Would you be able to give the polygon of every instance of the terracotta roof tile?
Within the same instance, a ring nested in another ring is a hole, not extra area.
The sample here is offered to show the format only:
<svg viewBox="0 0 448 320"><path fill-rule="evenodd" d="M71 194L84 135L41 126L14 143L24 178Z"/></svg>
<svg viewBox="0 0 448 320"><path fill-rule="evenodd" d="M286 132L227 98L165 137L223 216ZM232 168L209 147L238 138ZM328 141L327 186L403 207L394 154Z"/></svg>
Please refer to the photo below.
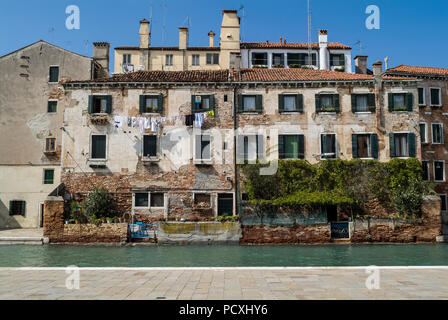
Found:
<svg viewBox="0 0 448 320"><path fill-rule="evenodd" d="M448 76L448 69L442 68L427 67L411 66L403 65L399 65L399 66L386 70L386 73L408 74L413 75L411 74L433 75L444 75Z"/></svg>
<svg viewBox="0 0 448 320"><path fill-rule="evenodd" d="M268 48L275 49L308 49L308 43L296 43L280 42L276 43L266 42L245 42L241 44L241 49L252 49L263 48L270 49ZM335 42L328 42L328 49L345 49L349 50L351 47ZM311 43L312 49L319 49L319 43Z"/></svg>
<svg viewBox="0 0 448 320"><path fill-rule="evenodd" d="M273 69L241 69L241 81L246 81L250 82L255 81L265 82L276 81L319 81L342 80L372 80L374 76L369 75L349 73L323 70L317 70L301 68L294 68L288 69L277 68Z"/></svg>

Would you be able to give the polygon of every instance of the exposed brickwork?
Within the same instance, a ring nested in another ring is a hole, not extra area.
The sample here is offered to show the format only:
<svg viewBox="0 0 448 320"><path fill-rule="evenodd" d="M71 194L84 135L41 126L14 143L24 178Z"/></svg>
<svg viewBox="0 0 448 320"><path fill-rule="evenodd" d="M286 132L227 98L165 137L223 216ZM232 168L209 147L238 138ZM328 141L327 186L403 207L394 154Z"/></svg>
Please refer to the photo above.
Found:
<svg viewBox="0 0 448 320"><path fill-rule="evenodd" d="M239 244L288 244L311 243L323 243L330 242L330 228L326 223L321 225L278 226L242 226L242 237Z"/></svg>

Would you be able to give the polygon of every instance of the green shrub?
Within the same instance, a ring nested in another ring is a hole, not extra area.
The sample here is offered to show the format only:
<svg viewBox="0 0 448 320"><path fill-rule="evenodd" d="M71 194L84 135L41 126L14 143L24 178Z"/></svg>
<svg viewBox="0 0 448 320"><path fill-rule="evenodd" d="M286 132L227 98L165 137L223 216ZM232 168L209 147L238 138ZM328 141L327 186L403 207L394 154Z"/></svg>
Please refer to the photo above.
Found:
<svg viewBox="0 0 448 320"><path fill-rule="evenodd" d="M97 188L92 192L88 196L83 204L83 211L85 215L90 223L98 224L107 218L115 217L116 213L116 208L114 200L107 189L103 188Z"/></svg>

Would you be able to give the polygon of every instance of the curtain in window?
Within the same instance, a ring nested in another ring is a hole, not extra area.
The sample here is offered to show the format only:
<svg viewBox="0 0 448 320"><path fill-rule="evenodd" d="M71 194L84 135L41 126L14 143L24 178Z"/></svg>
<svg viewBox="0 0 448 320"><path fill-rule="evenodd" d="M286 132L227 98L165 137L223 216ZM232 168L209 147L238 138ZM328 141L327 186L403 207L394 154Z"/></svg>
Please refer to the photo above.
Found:
<svg viewBox="0 0 448 320"><path fill-rule="evenodd" d="M296 109L296 96L284 96L284 111L295 111Z"/></svg>

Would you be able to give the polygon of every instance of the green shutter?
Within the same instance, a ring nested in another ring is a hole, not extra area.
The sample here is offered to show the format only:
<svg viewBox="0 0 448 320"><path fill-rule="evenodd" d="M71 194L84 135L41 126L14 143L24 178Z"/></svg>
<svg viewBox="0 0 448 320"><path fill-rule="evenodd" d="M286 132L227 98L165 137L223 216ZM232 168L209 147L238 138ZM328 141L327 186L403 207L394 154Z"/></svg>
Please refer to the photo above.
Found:
<svg viewBox="0 0 448 320"><path fill-rule="evenodd" d="M358 97L354 94L352 94L351 97L351 108L353 113L355 113L357 109L356 106L357 108L356 103L356 97Z"/></svg>
<svg viewBox="0 0 448 320"><path fill-rule="evenodd" d="M209 96L209 110L214 110L215 106L215 99L213 94Z"/></svg>
<svg viewBox="0 0 448 320"><path fill-rule="evenodd" d="M406 96L406 101L407 111L408 111L412 112L413 110L413 94L411 93L407 93Z"/></svg>
<svg viewBox="0 0 448 320"><path fill-rule="evenodd" d="M285 157L284 153L285 147L285 139L284 135L279 135L278 138L278 147L279 159L284 159Z"/></svg>
<svg viewBox="0 0 448 320"><path fill-rule="evenodd" d="M238 95L238 106L237 110L240 114L241 113L244 111L243 100L243 95Z"/></svg>
<svg viewBox="0 0 448 320"><path fill-rule="evenodd" d="M256 112L261 113L262 113L262 95L256 95Z"/></svg>
<svg viewBox="0 0 448 320"><path fill-rule="evenodd" d="M12 212L13 208L13 202L11 199L9 202L9 215L12 216L13 214L13 210Z"/></svg>
<svg viewBox="0 0 448 320"><path fill-rule="evenodd" d="M141 113L145 113L145 101L146 96L144 95L140 95L139 98L139 112Z"/></svg>
<svg viewBox="0 0 448 320"><path fill-rule="evenodd" d="M304 135L299 135L297 136L298 140L298 158L300 159L304 159L305 155L304 137Z"/></svg>
<svg viewBox="0 0 448 320"><path fill-rule="evenodd" d="M93 113L93 97L94 96L90 95L88 101L88 113L91 114Z"/></svg>
<svg viewBox="0 0 448 320"><path fill-rule="evenodd" d="M321 154L322 154L326 153L327 149L326 151L327 141L327 136L328 135L325 134L321 135Z"/></svg>
<svg viewBox="0 0 448 320"><path fill-rule="evenodd" d="M196 110L197 112L197 107L195 101L195 95L191 95L191 109L193 114Z"/></svg>
<svg viewBox="0 0 448 320"><path fill-rule="evenodd" d="M368 101L369 111L373 113L377 112L376 111L375 94L371 93L373 94L368 94Z"/></svg>
<svg viewBox="0 0 448 320"><path fill-rule="evenodd" d="M21 201L20 203L21 205L20 207L21 211L20 209L20 214L23 216L25 216L25 211L26 203L25 201Z"/></svg>
<svg viewBox="0 0 448 320"><path fill-rule="evenodd" d="M389 134L390 146L390 156L391 158L395 157L395 151L394 134L392 133Z"/></svg>
<svg viewBox="0 0 448 320"><path fill-rule="evenodd" d="M112 112L112 97L113 96L109 95L107 96L106 97L107 104L106 107L106 113L111 114Z"/></svg>
<svg viewBox="0 0 448 320"><path fill-rule="evenodd" d="M357 139L358 141L357 136L359 135L355 134L352 134L352 157L354 158L358 158L358 146Z"/></svg>
<svg viewBox="0 0 448 320"><path fill-rule="evenodd" d="M394 107L393 93L388 93L388 108L389 112L392 112Z"/></svg>
<svg viewBox="0 0 448 320"><path fill-rule="evenodd" d="M340 102L339 98L340 100L339 94L334 94L333 97L334 102L334 106L336 110L337 113L341 112L340 111Z"/></svg>
<svg viewBox="0 0 448 320"><path fill-rule="evenodd" d="M301 94L297 94L297 98L296 103L298 113L299 112L303 112L303 95Z"/></svg>
<svg viewBox="0 0 448 320"><path fill-rule="evenodd" d="M416 151L415 134L413 133L408 133L408 147L409 157L416 157Z"/></svg>
<svg viewBox="0 0 448 320"><path fill-rule="evenodd" d="M163 113L163 94L159 94L157 98L158 100L157 99L158 103L158 113Z"/></svg>
<svg viewBox="0 0 448 320"><path fill-rule="evenodd" d="M320 97L320 95L319 94L315 94L315 101L316 111L317 113L321 112Z"/></svg>
<svg viewBox="0 0 448 320"><path fill-rule="evenodd" d="M284 96L283 94L279 94L278 96L278 100L279 112L280 113L284 112Z"/></svg>
<svg viewBox="0 0 448 320"><path fill-rule="evenodd" d="M370 137L371 150L372 158L377 159L378 157L378 135L376 134L371 134Z"/></svg>

